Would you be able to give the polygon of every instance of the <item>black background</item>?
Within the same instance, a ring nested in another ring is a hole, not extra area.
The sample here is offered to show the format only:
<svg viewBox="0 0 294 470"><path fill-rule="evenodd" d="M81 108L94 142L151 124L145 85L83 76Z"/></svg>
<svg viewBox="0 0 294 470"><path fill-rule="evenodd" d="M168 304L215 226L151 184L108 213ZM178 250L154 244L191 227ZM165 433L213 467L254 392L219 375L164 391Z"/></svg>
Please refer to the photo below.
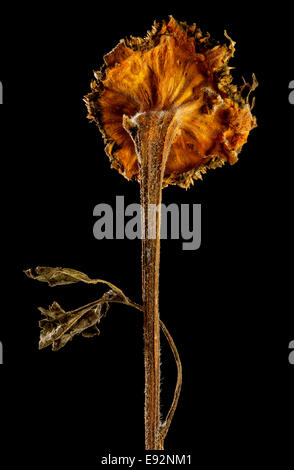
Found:
<svg viewBox="0 0 294 470"><path fill-rule="evenodd" d="M292 214L293 126L294 108L288 101L288 84L293 78L293 19L285 2L258 12L246 4L204 5L182 2L177 6L158 2L106 4L85 3L63 9L53 3L3 12L1 22L8 27L1 31L2 59L0 78L4 87L4 104L0 107L1 125L2 215L2 300L0 336L4 352L4 363L1 369L1 430L12 461L28 462L34 469L43 459L60 469L63 462L84 462L83 468L96 468L102 455L144 455L144 428L143 424L144 384L142 317L125 306L113 306L101 325L101 336L97 339L77 338L60 351L38 350L38 306L47 306L55 299L67 310L97 299L104 287L76 285L51 288L25 278L22 270L39 265L71 267L112 282L122 288L131 299L141 302L140 241L118 240L96 241L93 235L93 207L100 202L114 205L116 195L124 195L126 204L139 201L139 184L126 180L110 167L99 132L86 118L86 111L82 98L88 92L93 70L100 69L104 55L126 35L143 36L155 20L161 20L171 14L177 19L196 24L222 42L224 28L236 43L234 82L241 85L243 75L249 81L254 71L260 84L255 93L258 128L253 130L236 166L211 171L188 191L171 186L163 191L163 203L200 203L202 207L202 244L198 251L183 251L179 240L162 241L160 284L160 312L178 347L183 366L183 391L166 443L166 451L192 454L195 466L204 458L206 469L214 462L234 467L244 463L261 463L276 456L280 459L291 453L291 432L288 427L293 421L294 366L288 364L289 342L294 339L294 319L291 301L292 287ZM162 414L167 413L176 377L175 364L162 338Z"/></svg>

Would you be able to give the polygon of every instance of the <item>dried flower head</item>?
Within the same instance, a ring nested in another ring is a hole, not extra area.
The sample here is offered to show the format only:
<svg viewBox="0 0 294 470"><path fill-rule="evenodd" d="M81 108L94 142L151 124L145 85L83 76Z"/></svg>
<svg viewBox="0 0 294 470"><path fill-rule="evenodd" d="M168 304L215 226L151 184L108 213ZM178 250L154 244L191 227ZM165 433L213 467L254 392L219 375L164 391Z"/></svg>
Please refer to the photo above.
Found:
<svg viewBox="0 0 294 470"><path fill-rule="evenodd" d="M144 215L142 227L142 306L133 302L119 289L110 282L99 279L92 279L85 274L72 269L56 267L39 267L25 271L28 277L47 283L51 286L82 282L88 284L107 284L111 289L96 301L72 311L66 312L56 302L48 309L39 308L45 317L40 323L41 329L40 348L51 345L54 350L60 349L76 335L91 336L99 334L97 326L105 315L110 303L123 303L143 312L145 380L145 450L162 450L167 433L178 402L182 381L182 370L179 355L171 337L159 316L159 289L160 231L162 188L171 183L187 188L209 168L215 168L226 162L232 164L237 161L237 156L256 122L251 113L248 97L257 84L254 76L252 87L246 83L239 89L231 83L232 79L228 62L234 53L234 42L226 35L229 45L221 45L211 40L209 35L204 36L196 26L177 22L171 16L169 22L156 23L144 39L132 37L121 41L104 59L105 64L100 71L95 73L96 80L91 83L92 92L85 97L90 119L95 121L103 135L111 165L127 178L137 179L140 184L140 200ZM162 419L160 412L160 327L168 340L176 362L178 375L173 400L166 418ZM241 96L245 87L250 88L246 100ZM149 211L150 205L158 207L159 211ZM149 227L156 236L149 236Z"/></svg>
<svg viewBox="0 0 294 470"><path fill-rule="evenodd" d="M172 141L165 167L163 185L174 184L187 188L209 168L216 168L226 162L233 164L238 160L237 155L246 141L250 130L256 126L256 119L252 116L248 98L244 99L241 94L245 86L254 89L257 84L254 76L252 87L245 83L239 90L235 85L231 84L232 78L228 61L234 54L234 42L225 34L230 43L221 45L212 40L209 35L203 36L195 24L190 26L171 17L168 22L156 23L144 39L132 37L121 41L113 50L104 57L104 65L95 75L96 80L91 83L92 92L85 97L88 110L88 118L96 122L103 135L111 165L127 178L140 179L138 160L134 140L123 116L131 119L141 113L156 111L168 112L171 116Z"/></svg>

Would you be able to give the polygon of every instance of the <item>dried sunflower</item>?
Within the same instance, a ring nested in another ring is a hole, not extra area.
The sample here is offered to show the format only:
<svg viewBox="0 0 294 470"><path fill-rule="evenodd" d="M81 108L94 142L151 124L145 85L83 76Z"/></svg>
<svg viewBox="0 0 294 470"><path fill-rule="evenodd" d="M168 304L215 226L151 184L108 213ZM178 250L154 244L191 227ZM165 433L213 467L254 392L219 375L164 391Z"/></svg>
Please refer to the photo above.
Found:
<svg viewBox="0 0 294 470"><path fill-rule="evenodd" d="M104 56L104 64L99 72L95 72L95 79L91 84L92 92L85 97L90 119L96 122L103 135L111 165L127 178L140 179L139 158L130 120L136 121L140 115L152 112L163 113L169 122L169 148L164 170L163 185L174 184L187 188L209 168L216 168L226 162L233 164L237 161L239 152L246 141L250 130L256 126L256 119L252 116L248 99L242 97L243 85L239 90L232 82L228 61L235 54L234 42L225 34L230 43L221 45L212 40L208 33L205 37L195 25L189 26L170 17L169 21L161 24L156 23L144 39L131 37L123 40L110 52ZM257 83L254 76L253 85L250 89L255 88Z"/></svg>

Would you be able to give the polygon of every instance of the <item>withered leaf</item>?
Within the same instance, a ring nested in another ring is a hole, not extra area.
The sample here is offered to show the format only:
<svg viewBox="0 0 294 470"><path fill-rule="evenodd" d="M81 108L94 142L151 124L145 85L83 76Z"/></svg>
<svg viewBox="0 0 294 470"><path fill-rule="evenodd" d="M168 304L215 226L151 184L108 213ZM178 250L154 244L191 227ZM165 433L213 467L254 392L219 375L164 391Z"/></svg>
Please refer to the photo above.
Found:
<svg viewBox="0 0 294 470"><path fill-rule="evenodd" d="M25 270L25 274L29 277L42 282L47 282L50 286L70 284L80 282L89 283L93 283L94 281L90 279L87 275L83 273L73 269L56 267L37 267L31 269Z"/></svg>
<svg viewBox="0 0 294 470"><path fill-rule="evenodd" d="M38 323L41 328L39 346L39 350L52 345L52 350L56 351L60 349L75 336L81 334L85 337L92 337L101 334L97 326L106 314L109 308L109 301L118 302L122 300L118 293L112 290L108 290L101 298L96 301L72 311L65 312L56 301L47 309L40 307L39 309L45 318Z"/></svg>
<svg viewBox="0 0 294 470"><path fill-rule="evenodd" d="M123 292L111 283L107 281L100 279L92 279L82 272L70 268L54 267L37 267L35 268L31 268L24 271L28 277L41 282L47 282L51 286L64 285L71 284L79 282L90 284L95 284L102 283L107 285L113 290L120 294L125 299Z"/></svg>
<svg viewBox="0 0 294 470"><path fill-rule="evenodd" d="M111 287L101 298L84 306L74 310L66 311L55 301L48 309L41 307L39 309L44 317L39 323L41 329L39 345L39 349L45 348L51 345L54 351L60 349L75 336L81 334L85 337L99 336L100 332L97 326L108 311L110 302L123 303L141 309L138 305L130 301L120 289L109 282L101 279L91 279L85 274L74 269L57 267L37 267L24 271L27 276L42 282L46 282L51 286L70 284L75 283L80 281L89 284L103 283Z"/></svg>

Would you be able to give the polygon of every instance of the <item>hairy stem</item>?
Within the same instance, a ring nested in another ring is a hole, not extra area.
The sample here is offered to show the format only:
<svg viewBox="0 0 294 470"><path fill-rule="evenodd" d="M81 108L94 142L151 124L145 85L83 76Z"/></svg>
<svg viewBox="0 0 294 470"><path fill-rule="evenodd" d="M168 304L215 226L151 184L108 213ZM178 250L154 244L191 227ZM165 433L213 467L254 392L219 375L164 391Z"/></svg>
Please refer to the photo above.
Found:
<svg viewBox="0 0 294 470"><path fill-rule="evenodd" d="M160 231L162 186L166 162L170 147L172 128L171 124L173 117L172 113L161 111L154 111L147 113L141 113L130 119L125 116L123 121L125 129L129 132L135 143L138 158L140 174L140 197L142 213L142 296L144 319L144 352L145 374L145 450L158 450L163 449L163 440L160 431L160 352L159 303L159 275L160 253Z"/></svg>

